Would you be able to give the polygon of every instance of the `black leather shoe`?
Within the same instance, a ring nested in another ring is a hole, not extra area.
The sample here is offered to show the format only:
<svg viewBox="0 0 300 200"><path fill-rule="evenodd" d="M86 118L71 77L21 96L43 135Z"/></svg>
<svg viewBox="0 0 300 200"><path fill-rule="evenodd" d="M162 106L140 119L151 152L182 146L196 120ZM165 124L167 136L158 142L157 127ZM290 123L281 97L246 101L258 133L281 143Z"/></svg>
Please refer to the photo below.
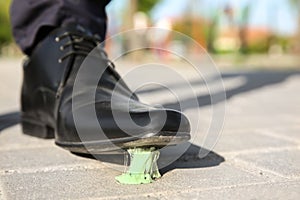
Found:
<svg viewBox="0 0 300 200"><path fill-rule="evenodd" d="M168 145L181 143L190 139L190 127L188 119L181 112L162 108L157 108L141 103L136 96L126 85L115 70L113 65L107 58L103 49L99 47L101 41L96 37L78 26L71 25L54 30L37 46L30 57L24 64L24 78L22 90L22 127L25 134L43 138L54 138L57 145L73 152L84 153L97 153L137 147L162 147ZM103 72L101 78L94 74L98 70ZM86 56L93 50L92 56ZM79 85L75 91L75 84Z"/></svg>

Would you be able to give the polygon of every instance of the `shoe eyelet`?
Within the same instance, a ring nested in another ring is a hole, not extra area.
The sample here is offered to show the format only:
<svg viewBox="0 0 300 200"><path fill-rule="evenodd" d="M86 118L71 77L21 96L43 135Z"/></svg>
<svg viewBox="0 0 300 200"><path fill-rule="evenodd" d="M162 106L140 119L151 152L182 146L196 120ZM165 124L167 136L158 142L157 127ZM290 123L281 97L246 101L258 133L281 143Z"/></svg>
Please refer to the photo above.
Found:
<svg viewBox="0 0 300 200"><path fill-rule="evenodd" d="M64 51L64 47L62 46L60 46L60 50L63 51Z"/></svg>
<svg viewBox="0 0 300 200"><path fill-rule="evenodd" d="M59 42L60 40L59 36L58 38L57 36L55 39L56 42Z"/></svg>

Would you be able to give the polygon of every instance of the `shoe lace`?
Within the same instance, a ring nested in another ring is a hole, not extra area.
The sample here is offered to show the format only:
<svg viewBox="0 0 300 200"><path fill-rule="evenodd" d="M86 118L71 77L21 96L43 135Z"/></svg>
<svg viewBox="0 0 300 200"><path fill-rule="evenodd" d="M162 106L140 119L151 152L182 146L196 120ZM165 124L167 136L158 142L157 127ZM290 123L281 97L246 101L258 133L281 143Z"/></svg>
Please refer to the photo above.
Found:
<svg viewBox="0 0 300 200"><path fill-rule="evenodd" d="M90 55L91 56L97 56L97 58L99 58L103 60L107 63L108 68L112 68L112 70L110 70L118 80L121 77L113 70L115 67L114 63L110 60L108 58L107 54L101 45L102 41L96 36L92 36L81 33L73 32L66 32L54 38L56 42L59 42L63 40L63 39L68 37L71 39L59 47L61 51L65 51L68 47L72 46L73 48L67 52L61 57L58 60L59 63L62 63L66 58L77 55L80 55L85 57ZM61 83L59 85L56 96L58 98L60 95L65 84L72 67L68 66L69 67L66 67L64 72L63 75ZM98 50L100 57L94 54L90 54L91 51L96 48Z"/></svg>
<svg viewBox="0 0 300 200"><path fill-rule="evenodd" d="M54 39L58 42L62 40L67 37L69 37L72 39L60 46L60 50L63 51L69 46L73 46L73 50L69 51L60 58L58 60L59 63L61 63L67 58L71 56L76 55L88 56L89 54L94 48L98 47L100 47L96 49L101 53L101 58L105 60L111 67L115 68L114 63L107 58L108 57L106 52L105 51L101 46L100 48L102 41L96 36L91 36L78 33L74 32L66 32Z"/></svg>

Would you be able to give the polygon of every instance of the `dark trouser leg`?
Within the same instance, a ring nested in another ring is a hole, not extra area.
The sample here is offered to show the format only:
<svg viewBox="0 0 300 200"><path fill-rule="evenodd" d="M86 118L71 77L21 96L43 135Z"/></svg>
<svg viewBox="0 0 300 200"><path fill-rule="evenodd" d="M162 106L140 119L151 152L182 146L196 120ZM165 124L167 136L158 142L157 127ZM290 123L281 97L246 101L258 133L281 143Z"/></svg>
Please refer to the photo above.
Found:
<svg viewBox="0 0 300 200"><path fill-rule="evenodd" d="M106 31L106 20L105 6L108 4L109 0L13 0L10 11L11 17L12 31L16 42L25 54L29 55L37 43L41 40L53 29L71 23L77 23L96 34L97 34L104 39Z"/></svg>

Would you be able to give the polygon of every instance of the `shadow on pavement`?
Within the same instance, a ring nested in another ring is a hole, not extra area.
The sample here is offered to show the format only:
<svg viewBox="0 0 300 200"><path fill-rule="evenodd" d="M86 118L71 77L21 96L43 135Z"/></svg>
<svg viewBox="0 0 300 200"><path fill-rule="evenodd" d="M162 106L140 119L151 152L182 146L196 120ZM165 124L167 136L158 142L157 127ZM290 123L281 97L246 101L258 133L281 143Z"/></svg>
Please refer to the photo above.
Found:
<svg viewBox="0 0 300 200"><path fill-rule="evenodd" d="M197 99L199 107L207 106L219 103L223 101L228 100L234 96L244 93L262 88L268 86L278 84L283 82L291 76L300 75L300 71L253 71L247 72L227 73L223 73L221 76L224 82L227 79L240 77L245 79L245 83L235 88L231 89L225 91L226 98L222 98L222 92L213 94L216 98L214 98L214 102L211 102L211 98L210 94L198 96ZM179 109L183 110L194 108L194 97L192 98L188 98L180 102L171 102L163 104L164 107L178 110ZM191 81L191 86L199 86L207 84L202 80L197 81ZM157 91L163 90L163 88L155 88L157 89L144 90L138 93L156 92ZM208 80L208 84L213 82L220 81L220 79L216 77L212 77L212 78ZM175 87L181 87L183 86L179 83L168 85L170 88Z"/></svg>
<svg viewBox="0 0 300 200"><path fill-rule="evenodd" d="M201 168L205 168L217 166L221 164L221 163L225 161L224 157L223 157L212 151L203 148L193 144L190 145L190 146L179 158L172 162L168 165L161 168L160 170L161 174L164 174L175 169L182 169ZM158 165L161 166L163 161L172 159L172 154L170 158L170 154L165 155L162 153L159 162L158 160ZM205 151L207 155L205 157L201 158L199 156L200 148L203 154Z"/></svg>
<svg viewBox="0 0 300 200"><path fill-rule="evenodd" d="M204 168L216 166L225 161L223 157L212 151L207 150L193 144L188 143L189 147L183 154L178 156L175 152L176 150L176 146L165 147L170 148L170 152L174 153L166 153L163 151L161 152L160 157L158 161L158 165L160 169L160 172L162 175L174 169L185 168L189 169L194 168ZM106 154L90 155L86 154L72 153L78 156L91 159L96 159L102 162L111 163L120 165L124 165L124 157L125 157L123 153L110 154ZM199 158L199 154L201 148L202 153L206 151L207 155L203 158Z"/></svg>
<svg viewBox="0 0 300 200"><path fill-rule="evenodd" d="M17 124L20 123L20 112L12 112L10 113L5 114L1 115L0 116L0 132L7 128L8 128Z"/></svg>

